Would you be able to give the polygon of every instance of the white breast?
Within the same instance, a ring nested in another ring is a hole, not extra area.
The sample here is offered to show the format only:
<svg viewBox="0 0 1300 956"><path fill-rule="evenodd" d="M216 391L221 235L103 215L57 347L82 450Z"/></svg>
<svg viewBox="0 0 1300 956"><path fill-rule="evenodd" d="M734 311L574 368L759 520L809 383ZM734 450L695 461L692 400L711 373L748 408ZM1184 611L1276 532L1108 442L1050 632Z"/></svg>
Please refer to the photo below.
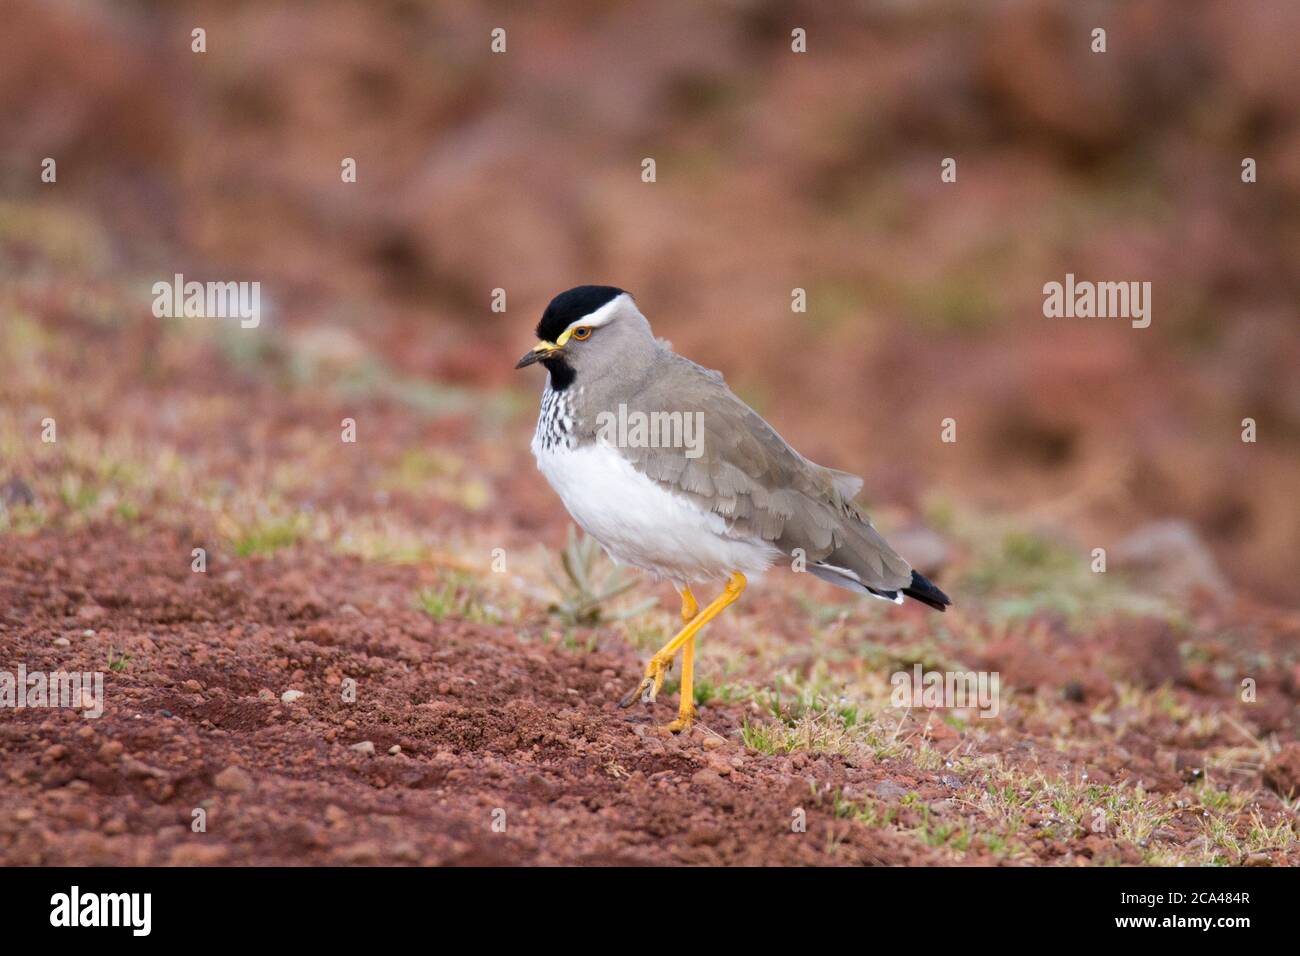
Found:
<svg viewBox="0 0 1300 956"><path fill-rule="evenodd" d="M735 571L753 575L770 567L780 556L780 551L766 541L731 534L723 517L704 510L687 498L677 495L637 471L617 449L600 443L570 449L564 441L545 447L540 426L532 446L539 468L579 526L599 541L615 561L640 567L680 584L723 578Z"/></svg>

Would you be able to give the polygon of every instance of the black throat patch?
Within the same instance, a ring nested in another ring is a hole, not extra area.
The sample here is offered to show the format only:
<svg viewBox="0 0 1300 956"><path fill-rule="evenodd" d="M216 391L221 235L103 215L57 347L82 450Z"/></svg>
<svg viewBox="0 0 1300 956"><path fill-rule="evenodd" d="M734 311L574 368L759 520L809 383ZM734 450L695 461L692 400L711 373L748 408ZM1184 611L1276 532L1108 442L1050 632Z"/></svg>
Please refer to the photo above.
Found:
<svg viewBox="0 0 1300 956"><path fill-rule="evenodd" d="M545 366L550 374L551 386L555 391L563 391L571 385L575 377L575 371L562 355L552 358L544 359L540 362Z"/></svg>

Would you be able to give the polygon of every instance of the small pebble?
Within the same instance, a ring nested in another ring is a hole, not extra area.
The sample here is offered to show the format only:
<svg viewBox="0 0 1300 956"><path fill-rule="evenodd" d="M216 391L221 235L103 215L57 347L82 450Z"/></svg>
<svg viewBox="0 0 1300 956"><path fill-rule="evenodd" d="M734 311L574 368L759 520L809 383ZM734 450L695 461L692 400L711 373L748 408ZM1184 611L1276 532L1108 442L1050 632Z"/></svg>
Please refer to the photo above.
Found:
<svg viewBox="0 0 1300 956"><path fill-rule="evenodd" d="M235 766L230 766L218 773L214 778L214 784L219 789L231 792L244 792L250 790L253 785L252 779L245 769Z"/></svg>
<svg viewBox="0 0 1300 956"><path fill-rule="evenodd" d="M281 696L281 701L286 704L290 704L304 696L304 692L295 689L291 689L284 692Z"/></svg>
<svg viewBox="0 0 1300 956"><path fill-rule="evenodd" d="M124 750L124 745L119 741L111 740L104 743L99 749L98 754L100 759L106 761L110 761L115 759L122 754Z"/></svg>
<svg viewBox="0 0 1300 956"><path fill-rule="evenodd" d="M367 740L351 745L350 749L362 753L372 755L376 753L376 748L373 742Z"/></svg>

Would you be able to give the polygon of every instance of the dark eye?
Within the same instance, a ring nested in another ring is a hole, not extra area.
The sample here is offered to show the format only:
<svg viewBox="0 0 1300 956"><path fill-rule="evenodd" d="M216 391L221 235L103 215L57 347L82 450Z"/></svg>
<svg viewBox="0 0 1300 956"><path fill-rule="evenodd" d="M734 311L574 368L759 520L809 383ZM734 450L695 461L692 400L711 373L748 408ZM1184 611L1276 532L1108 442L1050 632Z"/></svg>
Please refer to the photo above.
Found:
<svg viewBox="0 0 1300 956"><path fill-rule="evenodd" d="M578 327L572 332L572 337L579 340L584 340L590 337L592 330L590 327Z"/></svg>

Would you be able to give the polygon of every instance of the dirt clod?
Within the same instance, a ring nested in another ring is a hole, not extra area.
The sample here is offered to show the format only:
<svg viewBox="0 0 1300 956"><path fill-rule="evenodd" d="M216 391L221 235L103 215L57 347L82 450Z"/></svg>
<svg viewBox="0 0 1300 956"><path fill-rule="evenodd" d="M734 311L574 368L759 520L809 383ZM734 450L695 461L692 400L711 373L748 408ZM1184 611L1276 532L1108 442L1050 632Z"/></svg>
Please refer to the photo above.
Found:
<svg viewBox="0 0 1300 956"><path fill-rule="evenodd" d="M242 793L251 790L253 786L253 780L246 770L237 766L230 766L216 774L213 781L217 788L224 791Z"/></svg>
<svg viewBox="0 0 1300 956"><path fill-rule="evenodd" d="M1288 799L1293 799L1300 794L1300 743L1290 742L1268 761L1263 772L1264 783L1273 790Z"/></svg>

